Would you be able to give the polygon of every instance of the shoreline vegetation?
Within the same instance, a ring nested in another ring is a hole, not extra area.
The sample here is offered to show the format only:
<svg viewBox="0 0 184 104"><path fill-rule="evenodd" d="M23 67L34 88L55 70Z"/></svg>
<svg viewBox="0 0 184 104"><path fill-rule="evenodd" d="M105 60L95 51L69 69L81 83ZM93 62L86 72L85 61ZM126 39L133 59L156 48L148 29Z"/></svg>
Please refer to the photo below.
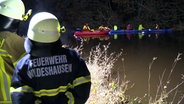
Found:
<svg viewBox="0 0 184 104"><path fill-rule="evenodd" d="M123 73L119 73L119 71L117 70L113 70L114 64L120 57L122 55L123 51L122 49L119 53L111 52L113 53L108 53L109 47L110 49L110 44L106 45L100 45L100 44L90 49L91 50L88 59L86 60L87 64L88 67L91 73L92 80L92 84L90 96L86 104L182 104L182 103L184 99L184 95L180 93L179 88L184 85L184 76L182 72L181 75L181 79L178 83L178 84L171 87L171 82L170 84L172 74L174 73L175 68L177 64L179 60L180 62L182 53L178 53L171 66L172 66L171 69L167 70L169 72L168 76L165 69L163 73L159 73L160 75L158 85L152 86L151 83L152 75L151 73L152 69L152 65L156 63L157 57L153 57L152 61L148 64L147 92L143 97L133 97L127 94L127 91L134 87L136 87L136 84L127 79L125 66L124 68L123 66ZM82 42L80 47L74 48L81 54L82 54L83 46ZM151 87L157 87L157 89L155 92L156 95L152 95L150 91ZM126 61L123 57L121 60L122 61L122 65L124 66ZM112 76L112 75L115 71L116 75Z"/></svg>
<svg viewBox="0 0 184 104"><path fill-rule="evenodd" d="M139 24L142 24L145 29L154 29L156 24L160 25L160 29L172 29L178 31L184 31L184 6L182 5L184 1L180 0L175 1L171 0L161 0L157 1L153 0L91 0L75 1L59 0L58 3L54 9L57 9L58 12L54 12L59 15L57 16L62 19L63 23L67 25L69 28L74 29L77 27L81 27L86 23L88 23L91 28L95 29L101 25L110 27L112 29L115 24L119 27L117 28L125 29L126 25L131 24L131 25L133 29L137 29Z"/></svg>
<svg viewBox="0 0 184 104"><path fill-rule="evenodd" d="M104 25L102 26L107 26L112 29L114 25L118 25L118 29L126 29L127 24L131 24L133 30L134 29L138 29L139 24L142 24L145 29L154 29L156 24L160 25L160 29L172 29L175 31L184 31L184 5L183 7L184 1L182 0L73 0L52 0L36 1L32 0L28 1L24 0L27 9L31 8L34 10L33 13L40 11L47 11L52 13L56 15L63 26L64 26L72 33L71 31L74 30L79 27L82 28L84 24L88 23L92 30L93 29L97 29L99 26ZM20 27L25 29L24 25ZM20 31L22 31L26 33L26 31L22 30Z"/></svg>

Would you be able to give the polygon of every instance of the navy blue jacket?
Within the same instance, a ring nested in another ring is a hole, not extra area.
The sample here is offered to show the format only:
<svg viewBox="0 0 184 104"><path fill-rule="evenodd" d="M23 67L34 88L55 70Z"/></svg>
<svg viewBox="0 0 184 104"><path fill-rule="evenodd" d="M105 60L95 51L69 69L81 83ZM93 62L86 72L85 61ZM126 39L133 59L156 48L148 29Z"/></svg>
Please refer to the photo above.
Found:
<svg viewBox="0 0 184 104"><path fill-rule="evenodd" d="M42 104L84 104L87 100L89 96L91 83L90 73L83 59L79 56L77 52L73 50L64 48L57 48L48 55L47 54L43 56L38 56L30 54L28 54L21 59L18 63L13 76L11 88L11 92L12 100L13 104L35 104L35 102Z"/></svg>

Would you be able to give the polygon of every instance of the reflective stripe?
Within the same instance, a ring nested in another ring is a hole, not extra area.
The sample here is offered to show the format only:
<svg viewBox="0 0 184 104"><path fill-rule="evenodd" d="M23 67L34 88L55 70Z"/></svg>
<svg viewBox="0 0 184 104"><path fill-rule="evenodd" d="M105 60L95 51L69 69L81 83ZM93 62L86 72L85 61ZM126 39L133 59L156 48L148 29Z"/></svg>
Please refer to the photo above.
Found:
<svg viewBox="0 0 184 104"><path fill-rule="evenodd" d="M5 50L1 49L0 50L0 54L3 55L3 54L6 55L8 54Z"/></svg>
<svg viewBox="0 0 184 104"><path fill-rule="evenodd" d="M41 30L36 29L32 29L32 30L34 33L47 34L58 34L58 31L53 31L43 30L39 29Z"/></svg>
<svg viewBox="0 0 184 104"><path fill-rule="evenodd" d="M3 56L12 58L12 56L8 54L9 53L5 51L7 50L0 49L0 56Z"/></svg>
<svg viewBox="0 0 184 104"><path fill-rule="evenodd" d="M6 52L1 52L0 50L0 54L2 55L9 54Z"/></svg>
<svg viewBox="0 0 184 104"><path fill-rule="evenodd" d="M77 78L73 81L73 87L86 83L90 82L91 80L90 74L89 76L86 76L84 77L85 76Z"/></svg>
<svg viewBox="0 0 184 104"><path fill-rule="evenodd" d="M16 92L24 92L29 93L33 92L32 88L28 86L21 86L23 87L13 88L15 87L10 87L10 91L11 93Z"/></svg>
<svg viewBox="0 0 184 104"><path fill-rule="evenodd" d="M30 87L26 86L20 87L15 89L11 87L11 93L14 92L33 92L35 96L39 97L46 96L54 96L62 92L67 92L64 94L68 97L66 98L69 98L68 104L74 104L74 98L72 94L72 93L67 91L68 88L74 88L74 87L82 84L87 83L91 81L91 77L89 76L85 76L87 77L81 77L77 78L73 81L73 85L70 84L70 83L66 86L61 86L55 89L51 89L47 90L49 89L44 89L37 91L33 91Z"/></svg>
<svg viewBox="0 0 184 104"><path fill-rule="evenodd" d="M0 104L12 104L12 101L0 101Z"/></svg>
<svg viewBox="0 0 184 104"><path fill-rule="evenodd" d="M0 49L2 47L5 41L5 39L1 38L0 39Z"/></svg>
<svg viewBox="0 0 184 104"><path fill-rule="evenodd" d="M7 82L6 76L2 70L1 68L0 70L0 78L1 84L0 85L1 91L3 98L3 100L7 100L7 95L6 92L7 94L7 89L5 89L9 87L8 86L6 82Z"/></svg>
<svg viewBox="0 0 184 104"><path fill-rule="evenodd" d="M3 98L3 100L7 100L5 101L11 100L9 88L10 88L10 83L11 79L10 78L6 73L3 61L4 60L0 59L0 86L1 90L0 88Z"/></svg>
<svg viewBox="0 0 184 104"><path fill-rule="evenodd" d="M72 93L68 91L65 93L65 94L69 100L68 99L68 104L74 104L74 97Z"/></svg>
<svg viewBox="0 0 184 104"><path fill-rule="evenodd" d="M10 93L9 89L10 87L10 83L7 83L11 81L8 81L8 76L4 73L3 72L3 76L4 82L3 80L4 84L3 88L4 87L3 89L2 87L3 94L4 97L5 95L4 99L6 100L10 100L10 98L9 93ZM4 92L3 90L4 89Z"/></svg>
<svg viewBox="0 0 184 104"><path fill-rule="evenodd" d="M5 51L7 50L0 49L0 56L3 56L12 58L13 57L9 54L7 54L9 53ZM20 59L18 59L14 62L13 63L14 67L15 67L18 61L25 55L26 55L26 52L22 54L19 58Z"/></svg>
<svg viewBox="0 0 184 104"><path fill-rule="evenodd" d="M68 86L61 86L55 89L46 90L46 89L41 90L37 91L34 91L35 96L39 97L44 96L54 96L60 93L61 92L66 92L68 88Z"/></svg>
<svg viewBox="0 0 184 104"><path fill-rule="evenodd" d="M19 57L20 58L16 60L13 64L15 67L17 63L24 55L25 57L26 53L27 52L24 53Z"/></svg>
<svg viewBox="0 0 184 104"><path fill-rule="evenodd" d="M0 8L2 9L12 11L10 12L15 13L22 14L21 11L18 10L13 8L10 6L6 5L2 3L1 5L0 3Z"/></svg>

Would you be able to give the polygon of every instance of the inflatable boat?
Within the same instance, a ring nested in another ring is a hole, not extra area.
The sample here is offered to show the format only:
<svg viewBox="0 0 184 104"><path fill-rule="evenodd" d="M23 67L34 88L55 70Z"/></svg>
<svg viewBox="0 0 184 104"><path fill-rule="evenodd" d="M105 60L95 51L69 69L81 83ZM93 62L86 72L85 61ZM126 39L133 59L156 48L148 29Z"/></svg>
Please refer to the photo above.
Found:
<svg viewBox="0 0 184 104"><path fill-rule="evenodd" d="M74 37L77 38L87 38L92 37L90 38L97 37L101 37L108 36L108 34L110 30L78 30L74 32Z"/></svg>
<svg viewBox="0 0 184 104"><path fill-rule="evenodd" d="M108 34L110 30L76 30L74 33L74 35L75 39L79 40L90 41L88 40L98 38L100 40L108 40L110 37L110 35Z"/></svg>
<svg viewBox="0 0 184 104"><path fill-rule="evenodd" d="M172 31L171 29L146 29L144 30L113 30L109 31L109 35L119 34L119 35L123 34L121 35L126 34L137 34L141 33L148 34L163 33L173 32Z"/></svg>

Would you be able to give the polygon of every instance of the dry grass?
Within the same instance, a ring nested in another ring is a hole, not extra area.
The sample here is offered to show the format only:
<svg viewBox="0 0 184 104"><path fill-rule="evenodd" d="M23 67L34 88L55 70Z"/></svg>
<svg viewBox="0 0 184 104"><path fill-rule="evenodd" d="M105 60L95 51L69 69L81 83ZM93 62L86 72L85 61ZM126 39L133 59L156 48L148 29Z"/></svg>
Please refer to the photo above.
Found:
<svg viewBox="0 0 184 104"><path fill-rule="evenodd" d="M153 57L153 59L150 63L148 69L149 69L148 78L148 93L143 96L142 98L138 97L133 98L125 93L133 87L136 87L133 83L126 79L125 68L122 70L124 71L123 75L123 79L120 80L120 74L118 70L116 70L117 74L116 73L117 78L112 78L112 69L114 73L113 67L116 61L122 56L123 51L122 49L120 53L110 53L109 55L108 51L110 44L101 46L100 44L92 48L90 53L89 58L86 62L89 69L91 73L92 80L92 84L90 96L86 104L175 104L174 102L178 102L176 104L182 104L184 98L184 94L182 94L176 101L176 95L178 94L178 90L181 85L183 85L184 81L184 76L182 73L181 75L182 81L174 87L170 89L167 89L170 83L171 77L177 63L181 58L179 57L183 54L179 53L178 54L178 55L174 61L172 67L168 76L165 75L166 69L159 78L158 86L151 86L151 72L152 66L157 59L157 57ZM150 92L151 87L157 87L156 95L153 98ZM148 99L148 103L143 103L142 100L147 98ZM172 96L172 101L167 101L168 96ZM81 46L76 49L82 51L82 47ZM122 57L122 64L124 67L124 61L125 61ZM164 78L167 77L165 82ZM174 93L174 96L170 95Z"/></svg>
<svg viewBox="0 0 184 104"><path fill-rule="evenodd" d="M181 58L179 57L183 54L179 53L178 54L173 63L168 76L166 74L165 76L166 68L160 77L159 76L160 81L159 79L159 85L158 83L156 94L154 98L151 96L150 92L150 88L153 87L157 87L155 86L151 86L151 81L150 83L151 75L151 69L153 64L157 58L158 57L154 57L152 61L149 65L149 69L148 86L148 96L149 104L182 104L182 102L184 98L184 94L181 95L179 99L178 98L176 102L175 99L176 101L176 95L178 94L178 90L181 85L183 85L184 82L183 75L182 73L181 76L182 81L180 82L172 88L168 89L168 88L170 84L172 74L178 62ZM170 97L173 99L170 101L168 101L167 98ZM166 80L164 80L162 79L166 78ZM170 94L173 94L174 92L174 96Z"/></svg>
<svg viewBox="0 0 184 104"><path fill-rule="evenodd" d="M108 49L110 44L108 45L102 45L104 46L99 45L95 47L91 50L89 58L87 62L87 65L90 70L92 78L92 85L90 97L87 102L87 104L123 104L129 102L128 97L125 96L126 91L133 86L130 85L130 81L126 80L125 75L123 80L120 82L119 72L117 70L117 78L113 79L111 76L111 72L114 65L114 64L117 60L122 54L122 52L121 52L117 54L113 53L109 54L107 52Z"/></svg>

